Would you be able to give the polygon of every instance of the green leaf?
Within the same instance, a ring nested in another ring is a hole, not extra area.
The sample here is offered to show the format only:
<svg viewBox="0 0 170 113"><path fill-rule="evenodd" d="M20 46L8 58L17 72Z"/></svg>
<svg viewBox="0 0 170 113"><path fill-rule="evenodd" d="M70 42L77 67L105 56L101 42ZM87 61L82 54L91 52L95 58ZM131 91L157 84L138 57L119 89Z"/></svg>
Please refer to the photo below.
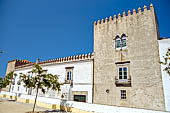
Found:
<svg viewBox="0 0 170 113"><path fill-rule="evenodd" d="M162 64L166 66L164 69L164 71L166 71L169 75L170 77L170 51L168 50L165 55L164 57L163 55L164 61L165 62L160 62L160 64Z"/></svg>

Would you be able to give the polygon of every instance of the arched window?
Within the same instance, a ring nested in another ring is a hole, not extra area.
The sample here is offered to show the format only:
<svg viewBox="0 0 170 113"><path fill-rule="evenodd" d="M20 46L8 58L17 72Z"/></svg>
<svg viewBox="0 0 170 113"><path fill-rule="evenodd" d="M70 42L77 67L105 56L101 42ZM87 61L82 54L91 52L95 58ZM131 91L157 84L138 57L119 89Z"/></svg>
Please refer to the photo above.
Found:
<svg viewBox="0 0 170 113"><path fill-rule="evenodd" d="M120 38L118 35L115 37L115 48L117 49L121 49L125 47L126 47L126 37L128 37L124 34L122 34Z"/></svg>
<svg viewBox="0 0 170 113"><path fill-rule="evenodd" d="M126 47L126 35L124 34L123 33L121 37L122 41L121 39L122 45L122 47Z"/></svg>
<svg viewBox="0 0 170 113"><path fill-rule="evenodd" d="M120 48L121 46L121 41L119 36L117 35L115 38L115 46L116 48Z"/></svg>

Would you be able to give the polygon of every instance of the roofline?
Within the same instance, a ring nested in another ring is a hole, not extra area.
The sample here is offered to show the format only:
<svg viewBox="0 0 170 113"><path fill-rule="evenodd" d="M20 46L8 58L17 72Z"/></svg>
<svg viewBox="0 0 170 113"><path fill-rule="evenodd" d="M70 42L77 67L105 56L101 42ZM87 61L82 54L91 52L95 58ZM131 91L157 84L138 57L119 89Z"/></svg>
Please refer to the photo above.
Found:
<svg viewBox="0 0 170 113"><path fill-rule="evenodd" d="M83 54L72 56L60 58L52 59L44 61L38 62L38 64L43 65L56 64L60 63L58 64L65 63L75 62L89 60L93 60L94 56L94 53L90 53L88 54L83 55L85 54ZM26 64L20 66L16 66L15 69L19 69L32 66L36 63L34 62Z"/></svg>
<svg viewBox="0 0 170 113"><path fill-rule="evenodd" d="M159 39L159 40L170 39L170 37L162 37L160 38Z"/></svg>
<svg viewBox="0 0 170 113"><path fill-rule="evenodd" d="M40 64L40 66L44 66L53 65L58 65L68 63L76 63L87 62L95 60L92 58L90 59L88 59L76 61L72 61L62 62L58 62L50 63ZM34 67L32 66L36 63L31 64L33 65L24 65L16 67L15 68L14 70L17 71L24 69L30 69Z"/></svg>
<svg viewBox="0 0 170 113"><path fill-rule="evenodd" d="M16 61L18 59L16 59L8 61L8 63Z"/></svg>

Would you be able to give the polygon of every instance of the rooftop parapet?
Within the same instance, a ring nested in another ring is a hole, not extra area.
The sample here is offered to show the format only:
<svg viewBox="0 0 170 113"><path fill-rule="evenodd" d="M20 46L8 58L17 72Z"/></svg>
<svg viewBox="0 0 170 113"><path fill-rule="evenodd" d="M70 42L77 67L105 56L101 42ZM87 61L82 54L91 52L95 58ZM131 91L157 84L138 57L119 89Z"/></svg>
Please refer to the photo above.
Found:
<svg viewBox="0 0 170 113"><path fill-rule="evenodd" d="M96 22L96 21L94 21L94 25L99 25L100 24L106 23L110 21L115 20L122 18L122 17L130 16L131 15L139 14L143 12L146 12L147 10L154 10L154 8L152 3L150 4L150 9L147 9L147 6L146 5L144 5L143 9L142 9L139 7L138 10L137 10L138 12L136 12L136 9L133 9L132 13L133 12L133 14L131 14L131 11L129 9L126 16L126 14L125 10L122 15L119 13L118 16L114 15L112 19L112 16L109 17L109 19L106 17L105 20L104 19L99 20ZM142 11L142 10L144 10Z"/></svg>
<svg viewBox="0 0 170 113"><path fill-rule="evenodd" d="M60 63L64 63L78 61L88 60L93 59L94 53L91 53L87 54L81 54L73 56L71 56L60 58L52 59L38 62L38 64L43 65L49 64ZM14 68L17 69L18 69L31 66L35 63L32 63L31 61L31 63L23 65L19 65Z"/></svg>
<svg viewBox="0 0 170 113"><path fill-rule="evenodd" d="M15 62L15 67L27 64L31 64L32 62L29 61L24 59L23 60L19 60L15 59L15 60L8 61L8 63L13 62Z"/></svg>

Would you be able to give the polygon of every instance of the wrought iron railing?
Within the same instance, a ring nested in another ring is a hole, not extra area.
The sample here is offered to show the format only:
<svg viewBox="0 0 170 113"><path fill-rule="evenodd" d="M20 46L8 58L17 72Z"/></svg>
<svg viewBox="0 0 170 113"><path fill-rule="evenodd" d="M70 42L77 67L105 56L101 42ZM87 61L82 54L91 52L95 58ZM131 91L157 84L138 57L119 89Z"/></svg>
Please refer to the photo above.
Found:
<svg viewBox="0 0 170 113"><path fill-rule="evenodd" d="M119 77L117 75L115 78L115 82L116 86L131 86L131 76L127 76L129 77L126 79L119 79Z"/></svg>

